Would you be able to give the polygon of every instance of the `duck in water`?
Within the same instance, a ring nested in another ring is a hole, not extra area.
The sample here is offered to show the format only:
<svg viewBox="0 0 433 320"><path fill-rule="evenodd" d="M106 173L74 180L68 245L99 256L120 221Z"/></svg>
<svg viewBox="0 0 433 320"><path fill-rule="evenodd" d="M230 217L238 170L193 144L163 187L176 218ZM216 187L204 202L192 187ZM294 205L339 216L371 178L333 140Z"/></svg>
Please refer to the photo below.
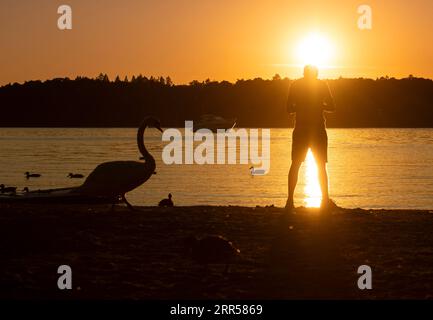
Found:
<svg viewBox="0 0 433 320"><path fill-rule="evenodd" d="M41 177L41 174L26 172L25 171L25 175L27 179L32 178L37 178Z"/></svg>
<svg viewBox="0 0 433 320"><path fill-rule="evenodd" d="M72 179L79 179L84 178L84 175L80 174L69 173L67 177L71 178Z"/></svg>
<svg viewBox="0 0 433 320"><path fill-rule="evenodd" d="M2 183L0 186L0 192L3 193L10 193L15 194L16 192L17 187L5 187L4 183L3 185Z"/></svg>

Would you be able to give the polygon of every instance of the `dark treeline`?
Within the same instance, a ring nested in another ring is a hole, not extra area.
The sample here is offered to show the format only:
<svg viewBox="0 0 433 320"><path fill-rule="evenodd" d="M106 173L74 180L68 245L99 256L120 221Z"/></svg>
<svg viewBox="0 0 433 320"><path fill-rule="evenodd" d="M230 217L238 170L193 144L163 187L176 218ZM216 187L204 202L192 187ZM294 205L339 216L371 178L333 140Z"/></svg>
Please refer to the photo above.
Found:
<svg viewBox="0 0 433 320"><path fill-rule="evenodd" d="M282 79L277 75L271 80L256 79L250 80L239 80L235 83L207 81L202 82L194 81L187 85L174 85L169 78L148 78L140 76L122 80L118 77L112 82L106 75L102 74L95 79L79 77L74 80L63 78L44 81L30 81L23 84L10 84L0 88L0 101L1 109L0 126L18 127L35 126L56 126L92 127L111 126L118 127L137 126L145 115L153 115L160 118L163 126L184 126L184 120L196 120L203 114L211 113L229 118L237 118L238 127L285 127L291 125L286 114L285 105L291 79ZM433 81L429 79L410 77L402 79L386 78L375 79L348 79L342 78L328 81L337 105L337 113L328 116L328 127L433 127Z"/></svg>

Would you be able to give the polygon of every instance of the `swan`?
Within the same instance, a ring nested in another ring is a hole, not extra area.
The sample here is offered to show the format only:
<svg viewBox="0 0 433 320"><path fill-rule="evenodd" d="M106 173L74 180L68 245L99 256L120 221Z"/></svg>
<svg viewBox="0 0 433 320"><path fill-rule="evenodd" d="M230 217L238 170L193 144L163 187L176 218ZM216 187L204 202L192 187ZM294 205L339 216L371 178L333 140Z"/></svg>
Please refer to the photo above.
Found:
<svg viewBox="0 0 433 320"><path fill-rule="evenodd" d="M23 174L25 174L27 179L32 178L36 178L41 177L41 174L31 174L30 172L26 172Z"/></svg>
<svg viewBox="0 0 433 320"><path fill-rule="evenodd" d="M264 175L266 174L266 170L262 169L255 169L252 165L249 169L252 176L257 175Z"/></svg>
<svg viewBox="0 0 433 320"><path fill-rule="evenodd" d="M76 178L81 179L79 178L84 178L84 175L80 174L69 173L67 177L71 178L71 179L75 178L74 179Z"/></svg>
<svg viewBox="0 0 433 320"><path fill-rule="evenodd" d="M161 200L158 205L160 207L173 207L174 205L173 201L172 200L172 195L170 192L168 195L168 198L164 199Z"/></svg>
<svg viewBox="0 0 433 320"><path fill-rule="evenodd" d="M148 117L143 120L137 132L137 142L138 148L143 157L139 158L145 162L137 161L118 161L106 162L98 165L90 174L81 186L73 191L78 192L90 196L95 196L112 197L120 200L126 204L129 209L133 210L132 205L127 200L125 196L126 193L133 190L141 185L149 179L155 172L156 165L155 160L145 147L144 142L144 132L147 126L153 127L162 132L159 120L152 117Z"/></svg>

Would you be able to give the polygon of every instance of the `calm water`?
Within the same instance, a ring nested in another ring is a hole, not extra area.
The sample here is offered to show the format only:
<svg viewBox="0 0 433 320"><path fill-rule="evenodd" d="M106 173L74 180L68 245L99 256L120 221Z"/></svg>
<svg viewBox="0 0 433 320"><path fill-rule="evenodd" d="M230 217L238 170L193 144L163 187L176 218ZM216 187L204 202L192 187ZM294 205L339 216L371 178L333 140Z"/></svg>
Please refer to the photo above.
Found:
<svg viewBox="0 0 433 320"><path fill-rule="evenodd" d="M433 209L433 129L329 129L329 171L331 196L340 205L346 207L379 208L410 208ZM1 128L0 133L0 183L33 189L74 186L81 184L83 180L68 179L66 175L70 172L88 174L100 162L116 160L138 160L138 152L135 141L136 129L11 129ZM246 206L267 205L284 206L287 194L287 175L290 163L291 129L271 129L271 169L266 176L250 176L249 165L165 165L161 160L161 151L166 142L162 142L157 130L148 130L145 139L148 148L157 160L157 174L142 186L128 195L129 202L139 205L155 205L171 191L176 205L239 205ZM296 205L315 206L321 200L317 182L313 157L309 157L301 170L295 197ZM42 178L28 180L24 178L24 171L42 173Z"/></svg>

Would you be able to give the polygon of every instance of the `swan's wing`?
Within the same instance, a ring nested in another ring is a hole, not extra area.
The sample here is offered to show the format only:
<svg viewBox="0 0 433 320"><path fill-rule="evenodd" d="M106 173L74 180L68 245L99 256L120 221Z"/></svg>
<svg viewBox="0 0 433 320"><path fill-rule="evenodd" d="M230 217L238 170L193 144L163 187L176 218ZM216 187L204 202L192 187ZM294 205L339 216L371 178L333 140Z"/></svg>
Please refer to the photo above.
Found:
<svg viewBox="0 0 433 320"><path fill-rule="evenodd" d="M147 180L148 180L155 170L155 166L147 163L132 161L115 161L99 164L86 179L81 188L84 192L91 192L101 194L122 194L132 190L139 186Z"/></svg>

